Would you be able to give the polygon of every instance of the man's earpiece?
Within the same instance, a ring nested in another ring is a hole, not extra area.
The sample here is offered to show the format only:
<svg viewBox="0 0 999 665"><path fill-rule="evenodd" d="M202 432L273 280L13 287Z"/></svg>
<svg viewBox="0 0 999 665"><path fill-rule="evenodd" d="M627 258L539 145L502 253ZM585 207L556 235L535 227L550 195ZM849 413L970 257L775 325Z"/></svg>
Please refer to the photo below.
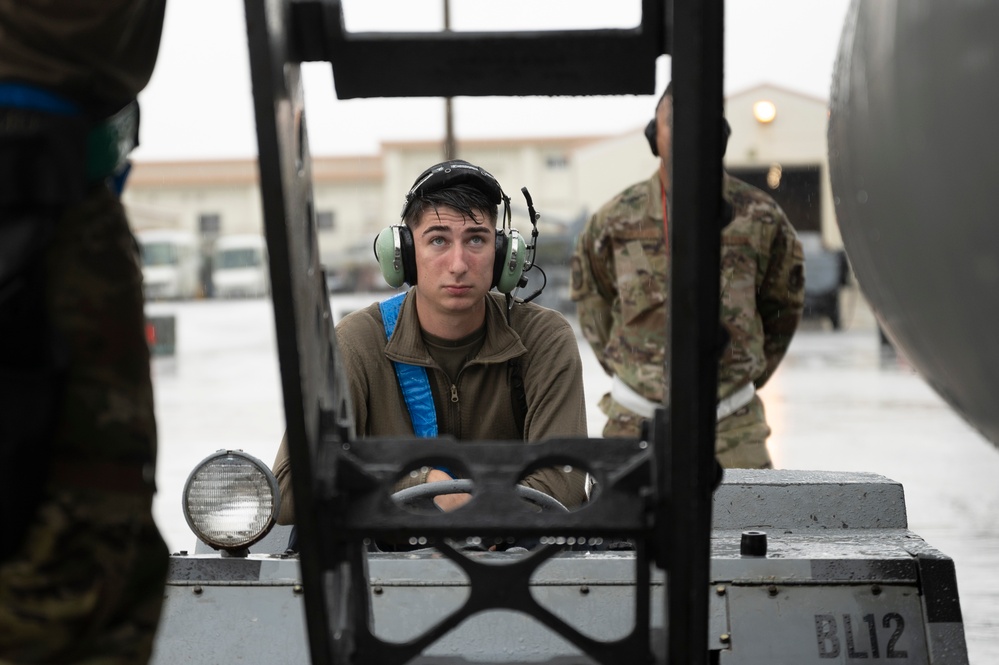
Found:
<svg viewBox="0 0 999 665"><path fill-rule="evenodd" d="M501 293L506 294L510 293L518 286L523 275L526 258L526 244L521 234L514 229L504 230L497 230L496 239L496 254L495 258L492 285Z"/></svg>
<svg viewBox="0 0 999 665"><path fill-rule="evenodd" d="M379 264L383 277L390 286L397 288L406 283L411 286L416 284L417 278L417 273L415 265L415 250L411 231L404 225L394 225L385 228L377 235L373 246L375 257Z"/></svg>
<svg viewBox="0 0 999 665"><path fill-rule="evenodd" d="M644 132L646 138L649 144L651 151L654 156L659 157L657 141L657 123L654 117L646 126ZM731 134L731 127L727 120L723 117L721 120L721 129L722 157L726 153L728 141Z"/></svg>
<svg viewBox="0 0 999 665"><path fill-rule="evenodd" d="M659 157L659 154L657 142L657 122L654 117L646 126L644 132L646 138L649 144L651 151L654 156Z"/></svg>

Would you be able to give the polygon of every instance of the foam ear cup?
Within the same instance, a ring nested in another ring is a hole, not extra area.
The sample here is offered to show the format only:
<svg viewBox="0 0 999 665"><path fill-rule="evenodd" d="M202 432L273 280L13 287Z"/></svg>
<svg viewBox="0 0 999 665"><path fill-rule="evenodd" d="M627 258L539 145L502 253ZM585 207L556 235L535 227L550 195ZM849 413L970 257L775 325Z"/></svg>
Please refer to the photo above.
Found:
<svg viewBox="0 0 999 665"><path fill-rule="evenodd" d="M652 154L657 157L659 156L657 141L657 128L656 119L654 118L645 126L644 134L649 144ZM721 121L721 132L722 154L724 156L726 152L729 138L731 134L731 127L727 120L723 117Z"/></svg>
<svg viewBox="0 0 999 665"><path fill-rule="evenodd" d="M507 294L513 291L518 285L522 277L526 256L526 244L520 233L514 229L504 230L497 230L496 239L496 255L494 264L493 279L492 285L501 293Z"/></svg>
<svg viewBox="0 0 999 665"><path fill-rule="evenodd" d="M646 138L649 144L652 154L657 157L659 156L657 141L657 123L655 117L646 125L644 132Z"/></svg>
<svg viewBox="0 0 999 665"><path fill-rule="evenodd" d="M411 286L416 285L417 277L415 262L415 250L411 232L405 225L394 225L385 228L377 236L374 243L374 252L384 278L391 287L398 288L405 282Z"/></svg>

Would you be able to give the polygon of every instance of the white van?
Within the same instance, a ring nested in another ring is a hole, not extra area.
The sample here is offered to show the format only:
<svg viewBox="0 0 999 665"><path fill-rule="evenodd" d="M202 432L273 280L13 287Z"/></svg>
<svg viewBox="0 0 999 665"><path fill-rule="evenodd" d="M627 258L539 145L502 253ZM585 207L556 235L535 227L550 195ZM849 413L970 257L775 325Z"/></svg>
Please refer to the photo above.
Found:
<svg viewBox="0 0 999 665"><path fill-rule="evenodd" d="M197 236L189 232L174 230L148 230L135 233L141 250L144 291L147 300L168 299L190 299L200 295L202 286L201 266L202 260Z"/></svg>
<svg viewBox="0 0 999 665"><path fill-rule="evenodd" d="M268 257L265 239L259 235L233 235L220 237L216 242L213 256L212 273L213 293L219 297L254 297L268 295L270 286Z"/></svg>

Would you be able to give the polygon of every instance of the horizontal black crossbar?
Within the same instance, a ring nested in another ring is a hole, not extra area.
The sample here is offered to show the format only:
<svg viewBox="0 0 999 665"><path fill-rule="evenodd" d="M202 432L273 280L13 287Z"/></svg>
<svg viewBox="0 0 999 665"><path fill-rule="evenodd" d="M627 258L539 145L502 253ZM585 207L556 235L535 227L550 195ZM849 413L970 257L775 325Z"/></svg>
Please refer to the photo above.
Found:
<svg viewBox="0 0 999 665"><path fill-rule="evenodd" d="M535 443L496 441L458 442L452 439L365 439L349 442L332 458L334 483L319 487L317 500L329 509L320 511L327 525L321 530L347 541L362 536L447 535L451 537L500 535L633 536L647 533L651 526L654 490L651 446L644 441L624 439L553 439ZM399 505L390 497L396 481L410 471L426 465L462 469L475 482L474 500L457 512L418 514ZM524 475L538 468L568 466L586 470L597 481L591 501L575 512L539 512L514 494L513 488Z"/></svg>
<svg viewBox="0 0 999 665"><path fill-rule="evenodd" d="M664 5L661 1L643 0L642 22L636 29L563 30L512 32L429 32L413 33L383 32L347 33L339 0L297 0L290 5L293 39L289 45L292 58L298 62L331 61L337 95L341 99L384 97L423 97L543 95L548 96L587 95L653 94L655 86L656 57L669 52Z"/></svg>

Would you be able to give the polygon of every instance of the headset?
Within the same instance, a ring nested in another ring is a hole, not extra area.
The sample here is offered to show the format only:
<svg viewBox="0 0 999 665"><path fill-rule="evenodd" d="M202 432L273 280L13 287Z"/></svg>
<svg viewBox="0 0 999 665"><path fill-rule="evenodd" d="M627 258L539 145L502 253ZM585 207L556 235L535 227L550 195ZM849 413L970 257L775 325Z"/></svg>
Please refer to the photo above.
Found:
<svg viewBox="0 0 999 665"><path fill-rule="evenodd" d="M508 294L522 284L527 259L528 247L522 235L511 227L510 199L503 191L495 177L487 171L464 160L451 160L431 166L419 176L406 196L401 215L404 220L417 199L427 194L461 184L472 186L487 197L492 205L503 203L502 223L496 231L494 268L491 286L501 293ZM386 227L375 238L373 249L384 278L389 285L397 288L404 283L413 286L418 283L414 242L411 230L403 223Z"/></svg>
<svg viewBox="0 0 999 665"><path fill-rule="evenodd" d="M657 122L655 117L645 126L644 134L649 144L653 156L660 157L657 142ZM723 117L721 121L722 156L724 156L727 148L727 144L731 133L731 128L727 120Z"/></svg>

